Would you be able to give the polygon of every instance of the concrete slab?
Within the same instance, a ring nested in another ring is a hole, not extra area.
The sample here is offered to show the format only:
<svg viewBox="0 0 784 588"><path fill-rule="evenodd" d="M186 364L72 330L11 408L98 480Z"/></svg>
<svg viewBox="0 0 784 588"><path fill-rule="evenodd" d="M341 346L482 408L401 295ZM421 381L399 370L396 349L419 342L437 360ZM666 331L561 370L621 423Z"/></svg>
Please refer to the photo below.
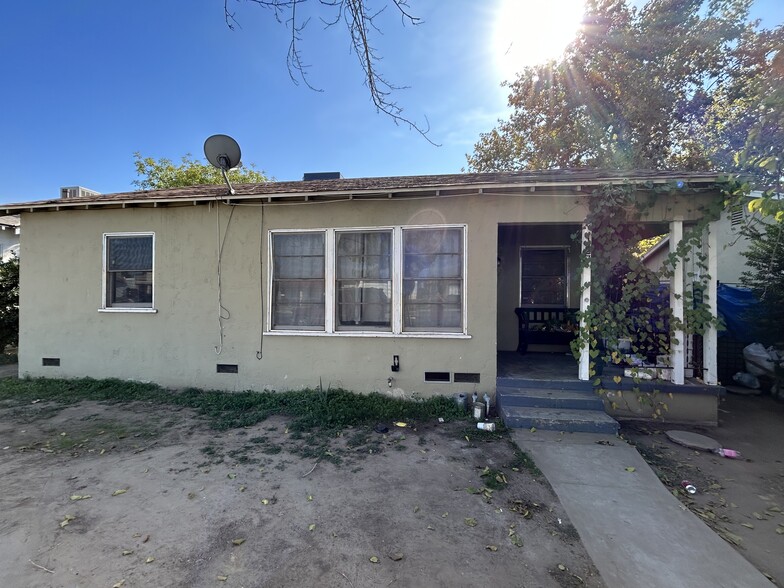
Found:
<svg viewBox="0 0 784 588"><path fill-rule="evenodd" d="M721 448L721 444L716 440L706 436L688 431L676 430L669 430L664 433L670 440L674 442L689 448L706 451L715 451Z"/></svg>
<svg viewBox="0 0 784 588"><path fill-rule="evenodd" d="M609 588L669 588L675 586L720 586L724 588L770 588L770 581L679 502L663 485L634 448L618 438L586 433L559 434L513 430L511 434L521 449L528 453L550 482L605 582Z"/></svg>

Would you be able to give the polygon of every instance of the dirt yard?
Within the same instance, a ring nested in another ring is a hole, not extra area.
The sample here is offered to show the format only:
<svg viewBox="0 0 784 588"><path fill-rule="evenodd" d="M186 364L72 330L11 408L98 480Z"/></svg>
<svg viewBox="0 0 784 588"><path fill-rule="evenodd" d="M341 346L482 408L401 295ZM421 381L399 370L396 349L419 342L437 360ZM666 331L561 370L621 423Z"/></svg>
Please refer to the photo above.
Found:
<svg viewBox="0 0 784 588"><path fill-rule="evenodd" d="M84 401L67 407L43 402L0 406L0 566L4 587L125 587L144 586L405 587L444 586L551 587L602 586L601 580L547 482L504 436L477 433L468 423L410 423L404 428L386 422L386 434L370 428L346 430L329 438L330 450L326 458L316 460L308 448L325 441L317 435L290 432L284 419L276 417L252 427L216 432L190 410L137 403L120 405Z"/></svg>
<svg viewBox="0 0 784 588"><path fill-rule="evenodd" d="M719 409L719 427L711 429L693 428L679 426L625 425L622 430L623 437L632 442L669 488L696 514L732 545L749 561L777 585L784 585L784 455L784 404L766 396L742 396L727 394ZM691 450L671 442L662 432L669 429L690 430L716 439L724 447L740 451L742 459L727 459L712 453ZM699 491L693 497L680 489L682 480L690 480Z"/></svg>

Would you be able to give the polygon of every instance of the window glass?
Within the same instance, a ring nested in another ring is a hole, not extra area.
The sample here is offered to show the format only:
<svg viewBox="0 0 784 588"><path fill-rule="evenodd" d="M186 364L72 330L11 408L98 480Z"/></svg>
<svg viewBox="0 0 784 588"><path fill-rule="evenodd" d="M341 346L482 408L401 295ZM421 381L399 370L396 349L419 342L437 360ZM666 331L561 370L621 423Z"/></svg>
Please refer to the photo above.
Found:
<svg viewBox="0 0 784 588"><path fill-rule="evenodd" d="M339 232L336 236L336 312L338 328L365 327L391 329L392 285L392 231L375 231L373 232Z"/></svg>
<svg viewBox="0 0 784 588"><path fill-rule="evenodd" d="M566 249L561 248L553 249L538 249L522 247L521 252L521 306L567 306Z"/></svg>
<svg viewBox="0 0 784 588"><path fill-rule="evenodd" d="M459 228L431 228L426 229L403 229L403 329L412 331L421 330L458 331L462 329L463 264L463 230Z"/></svg>
<svg viewBox="0 0 784 588"><path fill-rule="evenodd" d="M317 233L281 233L273 234L273 328L282 328L306 329L310 328L323 329L325 324L325 236L323 232Z"/></svg>
<svg viewBox="0 0 784 588"><path fill-rule="evenodd" d="M122 236L107 236L105 252L106 256L106 288L105 307L152 307L153 297L153 235L124 235Z"/></svg>

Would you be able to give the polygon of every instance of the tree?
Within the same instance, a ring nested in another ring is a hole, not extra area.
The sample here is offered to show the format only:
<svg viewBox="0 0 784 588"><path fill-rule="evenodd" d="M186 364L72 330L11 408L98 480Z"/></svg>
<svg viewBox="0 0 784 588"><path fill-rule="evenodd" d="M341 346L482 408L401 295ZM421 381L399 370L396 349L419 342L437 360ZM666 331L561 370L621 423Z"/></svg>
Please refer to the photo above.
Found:
<svg viewBox="0 0 784 588"><path fill-rule="evenodd" d="M760 30L757 22L747 20L751 0L653 0L637 11L624 0L588 0L583 28L560 60L525 68L509 86L510 117L488 133L482 134L467 162L473 171L575 167L709 169L727 171L770 171L771 176L781 175L784 113L781 97L783 74L781 48L784 43L784 25L772 30Z"/></svg>
<svg viewBox="0 0 784 588"><path fill-rule="evenodd" d="M9 345L14 345L18 344L19 322L19 259L15 256L7 261L0 261L0 354Z"/></svg>
<svg viewBox="0 0 784 588"><path fill-rule="evenodd" d="M145 158L138 152L134 154L136 172L141 179L134 180L132 184L143 190L151 190L209 184L223 184L224 180L219 169L209 164L192 158L190 154L183 156L179 165L166 158L154 159L149 157ZM269 180L264 173L256 170L252 163L249 168L243 167L241 163L239 168L230 172L230 178L233 183L261 183Z"/></svg>
<svg viewBox="0 0 784 588"><path fill-rule="evenodd" d="M422 125L403 114L403 108L393 99L393 93L403 88L390 82L380 71L379 64L382 58L373 45L373 36L381 32L375 20L390 6L400 18L403 25L418 25L423 21L411 13L408 0L383 0L381 9L376 9L370 0L288 0L234 0L238 3L252 3L271 11L278 22L285 25L291 34L286 62L291 79L296 85L301 81L310 89L320 91L311 84L307 74L308 66L304 61L299 46L303 38L304 31L310 20L310 15L303 13L307 5L315 5L321 21L327 28L341 24L345 25L349 40L349 47L358 59L371 100L377 111L389 116L396 124L401 123L421 134L429 143L436 145L428 136L429 126L427 121ZM235 11L230 9L230 0L224 0L224 16L227 26L232 30L239 26Z"/></svg>
<svg viewBox="0 0 784 588"><path fill-rule="evenodd" d="M748 270L741 275L741 283L750 288L759 300L759 304L753 313L753 319L756 323L761 337L766 344L781 343L784 338L781 329L784 324L784 223L775 222L750 227L756 234L752 236L748 250L742 254L747 258Z"/></svg>

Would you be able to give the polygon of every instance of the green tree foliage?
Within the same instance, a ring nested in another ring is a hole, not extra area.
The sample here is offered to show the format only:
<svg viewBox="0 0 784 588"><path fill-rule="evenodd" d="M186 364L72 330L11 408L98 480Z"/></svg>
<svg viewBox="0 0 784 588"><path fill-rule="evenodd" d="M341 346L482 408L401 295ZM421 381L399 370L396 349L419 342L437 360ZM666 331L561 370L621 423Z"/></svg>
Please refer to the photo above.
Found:
<svg viewBox="0 0 784 588"><path fill-rule="evenodd" d="M19 323L19 258L13 257L7 261L0 261L0 354L7 345L14 345L18 343Z"/></svg>
<svg viewBox="0 0 784 588"><path fill-rule="evenodd" d="M199 185L216 184L223 184L224 180L220 170L207 163L194 159L189 153L181 158L181 163L177 164L166 158L156 160L149 157L143 157L138 152L134 154L136 172L140 179L134 180L133 184L142 190L152 190ZM232 183L261 183L269 180L264 173L256 170L255 166L245 167L241 165L228 173Z"/></svg>
<svg viewBox="0 0 784 588"><path fill-rule="evenodd" d="M747 260L748 270L741 275L741 282L752 290L760 302L752 318L756 323L763 342L767 344L783 343L784 339L782 328L784 324L784 223L779 222L753 226L749 229L754 231L749 249L743 253Z"/></svg>
<svg viewBox="0 0 784 588"><path fill-rule="evenodd" d="M656 0L636 10L625 0L587 0L584 27L560 60L525 68L509 86L510 116L491 131L482 135L467 163L472 171L589 167L663 169L670 168L753 172L769 180L781 178L784 137L784 107L782 98L784 26L762 31L748 16L751 0Z"/></svg>

